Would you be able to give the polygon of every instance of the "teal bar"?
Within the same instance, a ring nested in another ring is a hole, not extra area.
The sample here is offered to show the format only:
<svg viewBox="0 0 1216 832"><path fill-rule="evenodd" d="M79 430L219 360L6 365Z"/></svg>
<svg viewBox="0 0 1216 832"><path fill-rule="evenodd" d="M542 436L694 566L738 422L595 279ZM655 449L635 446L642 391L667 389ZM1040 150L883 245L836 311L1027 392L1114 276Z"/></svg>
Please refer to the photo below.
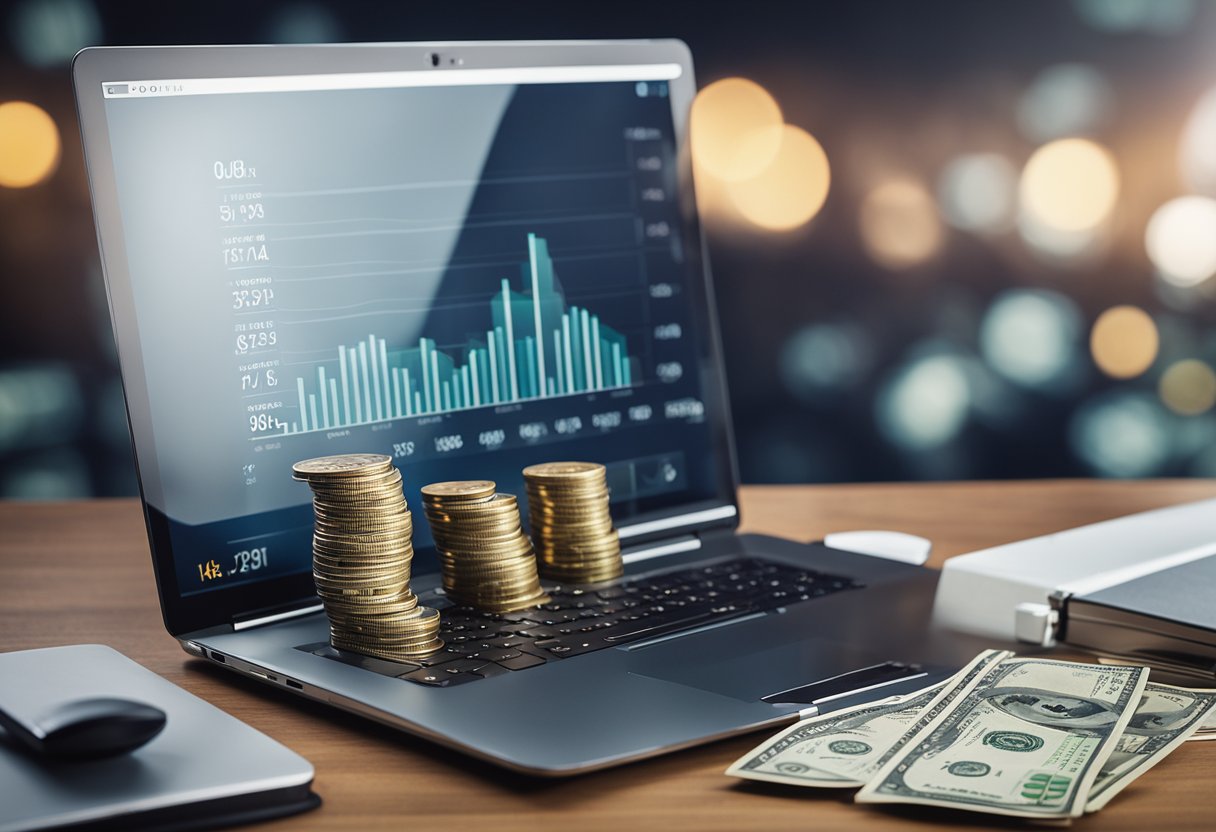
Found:
<svg viewBox="0 0 1216 832"><path fill-rule="evenodd" d="M351 421L350 394L346 358L346 347L343 345L339 345L339 364L342 393L342 399L344 406L344 410L336 420L339 425L349 425Z"/></svg>
<svg viewBox="0 0 1216 832"><path fill-rule="evenodd" d="M601 390L604 386L604 376L602 360L601 342L598 316L591 316L591 339L593 347L593 363L595 376L596 388Z"/></svg>
<svg viewBox="0 0 1216 832"><path fill-rule="evenodd" d="M318 428L317 405L316 395L310 393L308 397L309 401L309 407L310 423L314 430Z"/></svg>
<svg viewBox="0 0 1216 832"><path fill-rule="evenodd" d="M537 383L537 368L535 346L535 342L532 336L526 336L523 340L523 347L526 358L526 397L537 397L540 395Z"/></svg>
<svg viewBox="0 0 1216 832"><path fill-rule="evenodd" d="M322 421L321 426L327 429L331 427L330 419L328 390L326 382L325 369L323 365L317 367L318 373L318 389L321 400L322 410Z"/></svg>
<svg viewBox="0 0 1216 832"><path fill-rule="evenodd" d="M379 339L379 356L380 370L383 383L384 399L384 418L390 418L396 414L391 413L392 405L389 399L390 379L390 370L387 359L386 343L384 339Z"/></svg>
<svg viewBox="0 0 1216 832"><path fill-rule="evenodd" d="M334 422L326 426L333 427L338 423L339 407L339 402L337 384L336 379L330 378L329 383L330 397L332 401L332 411L334 415Z"/></svg>
<svg viewBox="0 0 1216 832"><path fill-rule="evenodd" d="M461 368L462 394L463 406L468 407L475 404L472 395L470 380L470 369L467 364Z"/></svg>
<svg viewBox="0 0 1216 832"><path fill-rule="evenodd" d="M299 399L299 404L300 422L304 427L305 432L309 429L307 418L306 400L304 386L304 381L302 377L297 377L297 388Z"/></svg>
<svg viewBox="0 0 1216 832"><path fill-rule="evenodd" d="M589 312L584 308L579 310L581 320L579 331L582 347L584 389L590 390L595 389L594 369L592 361L592 353L590 335Z"/></svg>
<svg viewBox="0 0 1216 832"><path fill-rule="evenodd" d="M555 384L552 377L548 380L551 382L550 389L550 395L558 395L567 391L564 382L565 376L562 345L561 330L553 330L554 342L554 350L553 354L556 379Z"/></svg>
<svg viewBox="0 0 1216 832"><path fill-rule="evenodd" d="M507 349L507 375L509 382L510 399L514 401L520 399L520 393L517 375L516 354L512 311L511 306L509 285L507 279L502 279L502 299L504 310L505 334L505 342Z"/></svg>
<svg viewBox="0 0 1216 832"><path fill-rule="evenodd" d="M394 371L391 376L391 383L393 396L392 400L393 404L393 417L398 418L404 415L401 398L400 375Z"/></svg>
<svg viewBox="0 0 1216 832"><path fill-rule="evenodd" d="M488 349L483 348L478 350L478 370L479 370L483 404L491 401L491 366Z"/></svg>
<svg viewBox="0 0 1216 832"><path fill-rule="evenodd" d="M565 375L567 392L574 393L577 389L577 379L575 374L571 343L571 322L569 314L563 314L563 344L565 367Z"/></svg>
<svg viewBox="0 0 1216 832"><path fill-rule="evenodd" d="M414 410L416 414L422 412L422 401L421 394L417 392L414 392Z"/></svg>
<svg viewBox="0 0 1216 832"><path fill-rule="evenodd" d="M511 395L512 385L508 380L507 373L506 344L503 329L495 326L494 335L498 353L496 365L496 375L498 379L499 401L512 401Z"/></svg>
<svg viewBox="0 0 1216 832"><path fill-rule="evenodd" d="M480 406L482 403L478 364L478 351L475 349L470 349L468 357L469 362L472 388L472 401L475 406Z"/></svg>
<svg viewBox="0 0 1216 832"><path fill-rule="evenodd" d="M369 422L374 421L375 417L372 409L371 378L369 371L367 349L366 343L361 341L358 346L358 355L362 379L363 409L363 422Z"/></svg>
<svg viewBox="0 0 1216 832"><path fill-rule="evenodd" d="M614 371L613 380L614 386L623 386L622 358L620 345L616 343L612 344L613 366Z"/></svg>
<svg viewBox="0 0 1216 832"><path fill-rule="evenodd" d="M581 357L582 353L582 340L580 334L580 311L578 307L571 306L568 313L570 330L570 355L569 368L574 383L572 390L579 391L586 389Z"/></svg>
<svg viewBox="0 0 1216 832"><path fill-rule="evenodd" d="M442 394L443 410L452 410L451 397L451 387L449 381L445 380L442 384Z"/></svg>
<svg viewBox="0 0 1216 832"><path fill-rule="evenodd" d="M347 352L350 368L351 393L354 404L354 418L351 424L358 424L362 422L362 414L361 395L359 381L358 360L357 351L353 348L348 348Z"/></svg>
<svg viewBox="0 0 1216 832"><path fill-rule="evenodd" d="M369 334L368 338L370 357L370 371L374 396L374 409L369 408L371 414L369 421L379 420L384 418L383 402L382 397L379 352L374 334ZM387 395L387 389L384 394Z"/></svg>
<svg viewBox="0 0 1216 832"><path fill-rule="evenodd" d="M538 265L537 246L537 236L533 233L528 233L529 267L532 299L534 332L536 343L536 358L539 395L543 396L546 388L546 366L544 350L545 348L542 315L542 300ZM547 274L551 275L551 263L550 270Z"/></svg>
<svg viewBox="0 0 1216 832"><path fill-rule="evenodd" d="M441 392L441 383L439 378L437 353L433 345L430 351L430 374L433 391L433 399L435 406L434 411L438 411L444 408Z"/></svg>
<svg viewBox="0 0 1216 832"><path fill-rule="evenodd" d="M490 331L485 333L485 342L489 344L490 349L489 364L486 369L490 376L490 401L495 404L499 403L499 350L495 345L498 339L494 337L494 332Z"/></svg>
<svg viewBox="0 0 1216 832"><path fill-rule="evenodd" d="M408 417L414 415L415 411L413 400L413 385L410 379L409 369L404 367L401 371L402 376L403 396L405 403L405 413Z"/></svg>
<svg viewBox="0 0 1216 832"><path fill-rule="evenodd" d="M631 386L631 367L629 357L626 355L622 357L623 381L623 386Z"/></svg>
<svg viewBox="0 0 1216 832"><path fill-rule="evenodd" d="M427 338L422 338L420 341L422 376L421 380L423 401L425 409L420 412L431 412L432 408L430 378L430 362L428 357L427 342Z"/></svg>

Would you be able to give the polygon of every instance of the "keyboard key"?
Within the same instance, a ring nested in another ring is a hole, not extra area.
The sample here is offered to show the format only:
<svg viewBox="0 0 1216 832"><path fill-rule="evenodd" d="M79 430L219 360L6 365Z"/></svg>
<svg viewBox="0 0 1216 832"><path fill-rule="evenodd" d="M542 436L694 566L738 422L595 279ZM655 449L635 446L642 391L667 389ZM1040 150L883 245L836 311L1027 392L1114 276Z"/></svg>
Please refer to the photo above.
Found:
<svg viewBox="0 0 1216 832"><path fill-rule="evenodd" d="M426 670L444 673L451 675L455 675L475 670L487 663L483 660L472 658L459 658L454 660L440 664L432 666Z"/></svg>
<svg viewBox="0 0 1216 832"><path fill-rule="evenodd" d="M468 672L462 675L469 677L491 678L492 676L504 675L509 672L509 668L505 668L493 662L485 662L474 671Z"/></svg>
<svg viewBox="0 0 1216 832"><path fill-rule="evenodd" d="M471 673L457 674L445 673L433 668L425 668L397 677L406 680L433 687L449 687L477 680L483 678Z"/></svg>
<svg viewBox="0 0 1216 832"><path fill-rule="evenodd" d="M505 659L514 658L523 655L520 651L507 649L492 649L483 650L478 652L476 658L492 662L500 662Z"/></svg>
<svg viewBox="0 0 1216 832"><path fill-rule="evenodd" d="M545 658L524 653L515 657L503 659L497 662L497 664L509 670L521 670L547 663Z"/></svg>

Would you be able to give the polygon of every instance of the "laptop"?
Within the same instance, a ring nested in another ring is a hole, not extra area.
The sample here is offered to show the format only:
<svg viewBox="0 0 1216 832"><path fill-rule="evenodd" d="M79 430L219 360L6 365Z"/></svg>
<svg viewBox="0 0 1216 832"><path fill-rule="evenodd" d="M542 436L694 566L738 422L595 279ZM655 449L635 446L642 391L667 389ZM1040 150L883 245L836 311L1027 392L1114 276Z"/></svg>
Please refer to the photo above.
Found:
<svg viewBox="0 0 1216 832"><path fill-rule="evenodd" d="M516 770L550 777L584 772L782 723L856 701L920 687L944 676L975 650L926 633L937 573L900 562L737 531L736 474L717 317L691 180L686 124L696 88L689 49L677 40L85 49L72 72L154 568L166 627L189 655ZM311 575L311 493L290 475L296 460L353 452L388 453L402 473L407 500L417 510L420 487L439 480L488 479L522 498L524 466L570 459L605 463L626 566L624 579L600 587L552 586L544 607L498 616L454 604L441 593L437 558L425 523L415 523L414 593L441 612L445 651L414 665L333 650ZM429 356L431 374L422 390L418 356ZM476 363L483 384L463 386Z"/></svg>

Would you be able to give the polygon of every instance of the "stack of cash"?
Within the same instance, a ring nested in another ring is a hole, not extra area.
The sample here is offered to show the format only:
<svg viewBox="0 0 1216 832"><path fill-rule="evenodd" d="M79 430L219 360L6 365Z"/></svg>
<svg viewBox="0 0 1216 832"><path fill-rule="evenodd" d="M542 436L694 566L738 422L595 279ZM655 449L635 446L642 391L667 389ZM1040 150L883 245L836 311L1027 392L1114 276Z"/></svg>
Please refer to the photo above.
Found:
<svg viewBox="0 0 1216 832"><path fill-rule="evenodd" d="M1216 712L1216 691L1174 687L1148 681L1148 668L1083 664L1037 658L1015 658L1009 652L987 651L946 682L915 692L801 721L741 757L726 772L742 778L821 788L858 788L857 802L919 804L1026 818L1063 819L1098 810L1133 781L1174 750Z"/></svg>
<svg viewBox="0 0 1216 832"><path fill-rule="evenodd" d="M523 533L518 503L515 495L496 493L496 483L489 481L457 481L431 484L422 488L425 511L441 561L443 586L447 595L456 601L486 612L501 613L530 608L549 600L540 586L535 555L530 541Z"/></svg>
<svg viewBox="0 0 1216 832"><path fill-rule="evenodd" d="M404 661L420 658L441 648L438 611L420 606L410 587L410 565L413 554L411 516L402 492L401 475L386 455L352 454L299 461L293 467L294 478L308 483L312 490L315 521L313 544L313 570L315 585L331 624L331 646L389 660Z"/></svg>
<svg viewBox="0 0 1216 832"><path fill-rule="evenodd" d="M611 519L605 466L596 463L574 462L555 462L527 467L523 470L528 496L530 529L540 563L541 574L547 578L565 583L589 584L614 579L623 574L619 537Z"/></svg>

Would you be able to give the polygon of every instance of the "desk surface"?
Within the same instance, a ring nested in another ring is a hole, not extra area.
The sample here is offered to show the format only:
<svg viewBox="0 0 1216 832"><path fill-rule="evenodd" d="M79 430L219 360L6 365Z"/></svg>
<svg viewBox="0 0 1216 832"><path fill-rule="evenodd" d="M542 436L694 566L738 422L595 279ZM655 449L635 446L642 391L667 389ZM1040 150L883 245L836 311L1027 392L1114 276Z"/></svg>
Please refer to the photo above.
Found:
<svg viewBox="0 0 1216 832"><path fill-rule="evenodd" d="M58 504L0 503L0 651L83 642L104 642L270 735L313 761L317 772L315 788L325 801L320 811L259 827L266 829L358 829L493 830L568 830L678 828L735 830L929 828L946 822L954 830L972 829L970 816L883 811L853 805L848 794L747 785L721 775L728 764L762 738L759 733L568 781L540 782L505 773L454 753L188 659L162 628L139 504L124 500ZM889 528L923 535L936 541L933 566L955 554L1174 503L1216 497L1216 483L1209 481L1031 482L962 484L748 487L741 494L744 529L806 540L848 529ZM1211 829L1214 822L1209 798L1216 757L1216 742L1186 744L1098 815L1078 821L1086 830Z"/></svg>

